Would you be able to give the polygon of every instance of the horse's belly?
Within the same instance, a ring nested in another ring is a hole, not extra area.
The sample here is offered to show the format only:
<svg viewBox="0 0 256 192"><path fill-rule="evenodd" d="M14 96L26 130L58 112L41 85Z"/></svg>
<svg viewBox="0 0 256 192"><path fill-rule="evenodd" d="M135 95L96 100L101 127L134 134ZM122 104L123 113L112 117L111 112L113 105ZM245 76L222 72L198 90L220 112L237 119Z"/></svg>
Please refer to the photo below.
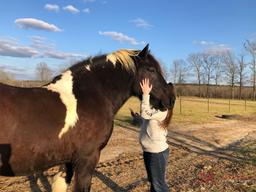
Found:
<svg viewBox="0 0 256 192"><path fill-rule="evenodd" d="M40 143L32 145L25 145L16 142L16 143L12 145L10 144L0 145L0 152L1 156L0 161L0 175L11 176L16 176L29 175L33 173L38 171L42 171L54 166L64 163L66 159L64 155L66 152L62 150L62 153L58 153L61 149L56 146L54 149L54 145L46 147L44 144Z"/></svg>

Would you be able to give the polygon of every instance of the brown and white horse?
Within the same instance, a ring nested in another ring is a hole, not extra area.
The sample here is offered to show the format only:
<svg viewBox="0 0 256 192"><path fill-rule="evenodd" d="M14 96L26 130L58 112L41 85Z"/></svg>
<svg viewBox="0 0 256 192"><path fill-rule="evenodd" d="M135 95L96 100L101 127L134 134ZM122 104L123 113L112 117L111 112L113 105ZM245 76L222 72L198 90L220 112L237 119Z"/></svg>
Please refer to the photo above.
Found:
<svg viewBox="0 0 256 192"><path fill-rule="evenodd" d="M7 176L14 176L29 175L36 171L42 171L56 165L65 164L67 169L67 174L66 181L70 184L74 171L74 191L79 192L90 191L91 179L101 151L107 143L111 135L113 127L113 119L119 108L126 102L129 97L134 96L141 97L141 91L138 83L144 78L149 78L153 85L152 98L158 101L155 107L162 108L172 108L174 103L175 95L171 94L167 87L167 83L163 77L160 66L156 59L150 54L147 45L142 51L134 50L119 50L110 54L97 56L78 63L72 66L60 75L54 78L52 82L39 88L21 88L0 84L0 175Z"/></svg>

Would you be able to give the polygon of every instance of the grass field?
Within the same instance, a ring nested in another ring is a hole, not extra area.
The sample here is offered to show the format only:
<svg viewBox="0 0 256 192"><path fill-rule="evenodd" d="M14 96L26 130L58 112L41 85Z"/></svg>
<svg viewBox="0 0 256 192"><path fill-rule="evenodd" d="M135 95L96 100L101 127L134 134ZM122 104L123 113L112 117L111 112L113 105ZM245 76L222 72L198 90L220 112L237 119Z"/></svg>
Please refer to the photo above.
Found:
<svg viewBox="0 0 256 192"><path fill-rule="evenodd" d="M173 121L175 123L199 123L210 122L215 120L217 116L225 114L233 114L245 116L249 116L256 115L256 102L254 101L235 100L221 99L206 99L195 97L181 97L177 98L174 110ZM129 107L135 111L139 112L140 102L136 97L131 97L119 111L116 116L116 119L124 121L128 121L131 119Z"/></svg>

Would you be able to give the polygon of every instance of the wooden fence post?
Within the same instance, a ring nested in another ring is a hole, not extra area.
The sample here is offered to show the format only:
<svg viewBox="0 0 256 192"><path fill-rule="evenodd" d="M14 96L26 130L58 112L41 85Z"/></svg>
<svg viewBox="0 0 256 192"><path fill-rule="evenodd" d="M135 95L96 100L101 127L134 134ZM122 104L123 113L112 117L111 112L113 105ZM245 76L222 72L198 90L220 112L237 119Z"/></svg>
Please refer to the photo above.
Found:
<svg viewBox="0 0 256 192"><path fill-rule="evenodd" d="M182 114L182 108L181 95L180 98L180 114Z"/></svg>
<svg viewBox="0 0 256 192"><path fill-rule="evenodd" d="M210 100L208 96L208 108L207 106L208 110L208 114L210 110L209 111L210 107Z"/></svg>
<svg viewBox="0 0 256 192"><path fill-rule="evenodd" d="M229 99L229 113L231 110L231 99Z"/></svg>

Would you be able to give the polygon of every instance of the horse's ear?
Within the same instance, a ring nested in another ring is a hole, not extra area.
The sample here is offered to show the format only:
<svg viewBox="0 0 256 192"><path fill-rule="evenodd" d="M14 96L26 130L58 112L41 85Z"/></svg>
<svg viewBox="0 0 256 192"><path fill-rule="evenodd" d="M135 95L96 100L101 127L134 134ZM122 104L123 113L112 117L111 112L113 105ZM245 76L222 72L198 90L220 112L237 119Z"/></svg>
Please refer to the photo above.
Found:
<svg viewBox="0 0 256 192"><path fill-rule="evenodd" d="M149 52L149 44L147 44L141 52L140 50L140 53L138 55L139 57L143 59L143 58L147 57L147 56Z"/></svg>

